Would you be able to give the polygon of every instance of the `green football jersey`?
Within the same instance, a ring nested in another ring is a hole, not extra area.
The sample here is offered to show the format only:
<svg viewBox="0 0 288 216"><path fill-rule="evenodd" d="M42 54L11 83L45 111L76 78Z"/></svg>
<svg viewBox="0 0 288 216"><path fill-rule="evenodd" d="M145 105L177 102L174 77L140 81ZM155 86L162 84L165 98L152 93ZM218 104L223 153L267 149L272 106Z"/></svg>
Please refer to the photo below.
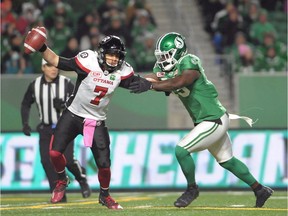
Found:
<svg viewBox="0 0 288 216"><path fill-rule="evenodd" d="M154 66L153 71L160 80L165 80L170 79L182 74L184 70L190 69L199 71L201 75L194 83L190 85L177 90L173 91L180 99L192 118L195 123L199 123L205 120L214 120L220 118L226 111L218 99L218 93L213 83L208 80L204 72L204 70L201 64L201 60L196 56L191 54L187 54L180 59L173 70L173 71L167 73L161 71L160 67L157 66L157 64Z"/></svg>

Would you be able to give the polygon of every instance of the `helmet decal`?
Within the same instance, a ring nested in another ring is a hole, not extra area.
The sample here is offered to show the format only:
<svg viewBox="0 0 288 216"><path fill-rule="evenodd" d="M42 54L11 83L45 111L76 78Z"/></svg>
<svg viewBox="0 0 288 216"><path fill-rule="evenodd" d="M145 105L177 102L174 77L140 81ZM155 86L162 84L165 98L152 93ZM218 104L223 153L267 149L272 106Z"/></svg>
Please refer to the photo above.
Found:
<svg viewBox="0 0 288 216"><path fill-rule="evenodd" d="M103 43L106 43L110 38L111 40L111 36L105 36L102 40Z"/></svg>
<svg viewBox="0 0 288 216"><path fill-rule="evenodd" d="M180 49L184 47L184 42L182 38L178 36L177 36L174 41L174 43L177 49Z"/></svg>

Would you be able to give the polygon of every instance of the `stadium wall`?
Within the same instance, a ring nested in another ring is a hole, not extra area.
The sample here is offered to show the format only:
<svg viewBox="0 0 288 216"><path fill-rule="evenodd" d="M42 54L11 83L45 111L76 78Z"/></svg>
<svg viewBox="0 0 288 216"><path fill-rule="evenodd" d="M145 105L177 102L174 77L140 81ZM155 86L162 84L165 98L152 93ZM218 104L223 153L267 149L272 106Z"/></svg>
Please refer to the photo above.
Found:
<svg viewBox="0 0 288 216"><path fill-rule="evenodd" d="M288 82L287 77L287 72L283 73L277 72L279 73L263 73L241 74L237 74L235 77L235 82L236 84L235 89L237 93L236 101L238 104L238 110L241 115L246 115L254 119L257 122L252 126L255 128L287 128L287 123L288 119L287 115L288 95L287 86ZM244 121L240 121L240 127L245 128L249 127Z"/></svg>
<svg viewBox="0 0 288 216"><path fill-rule="evenodd" d="M239 114L248 116L258 121L252 126L255 128L287 128L287 73L270 74L257 73L253 74L240 74L235 76L234 83L235 83L234 90L236 93L235 105ZM165 129L171 128L171 126L168 127L168 116L175 113L168 113L168 97L165 97L163 93L151 91L144 93L140 95L130 94L128 90L118 88L109 106L107 124L110 129ZM1 131L22 131L20 111L21 102L28 85L37 75L27 75L20 77L16 76L2 75L1 78ZM35 105L31 108L30 124L34 131L39 121L38 112ZM240 120L239 128L246 128L249 126ZM68 72L63 74L68 76L74 81L77 79Z"/></svg>

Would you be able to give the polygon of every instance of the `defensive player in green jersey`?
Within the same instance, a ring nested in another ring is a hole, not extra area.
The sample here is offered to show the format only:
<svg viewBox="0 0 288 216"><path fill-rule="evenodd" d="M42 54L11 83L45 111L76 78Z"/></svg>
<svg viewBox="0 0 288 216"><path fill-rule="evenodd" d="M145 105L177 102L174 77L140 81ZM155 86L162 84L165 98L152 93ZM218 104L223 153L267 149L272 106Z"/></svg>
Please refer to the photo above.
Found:
<svg viewBox="0 0 288 216"><path fill-rule="evenodd" d="M218 93L213 83L208 80L205 74L200 60L197 56L187 53L187 49L184 37L178 33L170 32L160 37L157 42L156 47L155 54L157 61L152 73L145 76L147 80L136 81L129 86L132 93L140 93L151 89L168 93L172 92L178 96L189 113L195 125L195 126L177 145L175 149L175 154L184 175L187 181L187 189L173 204L177 207L186 207L195 199L199 196L199 190L195 178L195 163L190 153L201 151L207 149L222 167L228 170L251 187L256 197L256 203L255 207L262 207L268 198L272 195L273 191L271 188L261 185L253 176L245 164L233 156L231 141L228 133L229 123L229 115L218 99ZM238 116L229 114L234 117Z"/></svg>

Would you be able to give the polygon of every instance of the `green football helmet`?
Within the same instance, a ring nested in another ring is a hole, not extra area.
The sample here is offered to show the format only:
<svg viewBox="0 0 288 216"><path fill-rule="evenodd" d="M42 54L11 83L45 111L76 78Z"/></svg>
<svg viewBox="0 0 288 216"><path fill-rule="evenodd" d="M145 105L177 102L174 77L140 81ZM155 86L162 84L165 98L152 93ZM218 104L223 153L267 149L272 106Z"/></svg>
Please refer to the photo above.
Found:
<svg viewBox="0 0 288 216"><path fill-rule="evenodd" d="M174 67L177 63L180 58L184 56L187 52L187 48L184 37L178 33L174 32L171 32L161 36L158 40L156 44L155 55L157 60L156 64L165 72L170 72Z"/></svg>

